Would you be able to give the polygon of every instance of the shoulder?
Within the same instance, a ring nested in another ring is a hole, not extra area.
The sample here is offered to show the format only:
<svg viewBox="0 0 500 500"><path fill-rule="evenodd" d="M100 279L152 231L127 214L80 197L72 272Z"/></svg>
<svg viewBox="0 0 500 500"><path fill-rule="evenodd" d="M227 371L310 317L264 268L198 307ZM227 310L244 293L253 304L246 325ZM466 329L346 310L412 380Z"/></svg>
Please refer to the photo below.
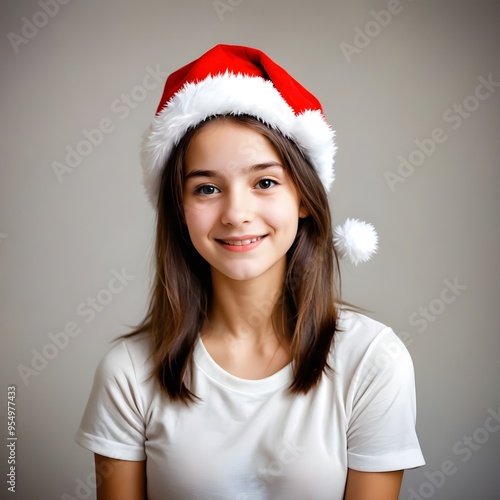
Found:
<svg viewBox="0 0 500 500"><path fill-rule="evenodd" d="M393 338L393 336L397 338L391 328L384 324L358 312L347 309L340 309L337 332L335 339L335 348L344 351L363 352L368 349L371 345L386 336Z"/></svg>
<svg viewBox="0 0 500 500"><path fill-rule="evenodd" d="M336 373L339 369L348 378L354 377L356 371L363 370L365 374L373 370L391 372L414 371L410 355L405 345L390 327L363 314L354 311L343 309L340 314L338 331L335 338L331 356L332 365Z"/></svg>
<svg viewBox="0 0 500 500"><path fill-rule="evenodd" d="M132 337L118 339L114 343L103 356L96 370L96 376L100 376L104 378L133 378L139 382L143 382L150 376L152 368L152 352L150 336L146 334L139 334Z"/></svg>
<svg viewBox="0 0 500 500"><path fill-rule="evenodd" d="M361 335L365 338L371 337L388 328L388 326L361 313L350 309L342 308L339 312L338 328L341 333L345 333L352 336L355 335Z"/></svg>

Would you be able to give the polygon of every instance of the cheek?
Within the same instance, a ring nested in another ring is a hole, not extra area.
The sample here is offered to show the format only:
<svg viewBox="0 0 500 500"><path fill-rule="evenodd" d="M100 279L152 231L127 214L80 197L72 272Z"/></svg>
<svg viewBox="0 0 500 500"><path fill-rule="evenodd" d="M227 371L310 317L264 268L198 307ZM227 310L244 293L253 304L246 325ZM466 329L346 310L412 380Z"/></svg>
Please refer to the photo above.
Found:
<svg viewBox="0 0 500 500"><path fill-rule="evenodd" d="M295 199L290 197L289 199L283 200L273 204L273 206L268 208L267 212L268 216L268 221L274 225L284 227L296 228L298 224L299 214L299 206Z"/></svg>
<svg viewBox="0 0 500 500"><path fill-rule="evenodd" d="M288 213L276 214L267 219L267 224L274 229L274 231L279 237L277 244L281 247L287 250L295 240L298 230L298 225L299 217L293 217L289 211Z"/></svg>
<svg viewBox="0 0 500 500"><path fill-rule="evenodd" d="M192 240L199 239L207 234L213 226L214 223L213 218L213 214L208 210L204 210L199 208L195 208L185 205L184 207L185 221L187 228Z"/></svg>

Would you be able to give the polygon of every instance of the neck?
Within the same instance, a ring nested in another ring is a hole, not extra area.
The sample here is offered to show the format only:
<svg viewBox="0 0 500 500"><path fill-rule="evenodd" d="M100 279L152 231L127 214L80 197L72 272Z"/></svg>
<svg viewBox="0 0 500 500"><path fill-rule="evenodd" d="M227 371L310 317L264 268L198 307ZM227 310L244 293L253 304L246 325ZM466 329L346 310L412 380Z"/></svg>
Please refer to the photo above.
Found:
<svg viewBox="0 0 500 500"><path fill-rule="evenodd" d="M278 269L277 273L273 273L250 280L239 281L230 279L214 270L212 272L213 300L209 320L203 331L206 336L213 336L229 340L249 342L254 345L262 345L280 336L276 330L273 315L276 306L281 296L284 273L284 269Z"/></svg>

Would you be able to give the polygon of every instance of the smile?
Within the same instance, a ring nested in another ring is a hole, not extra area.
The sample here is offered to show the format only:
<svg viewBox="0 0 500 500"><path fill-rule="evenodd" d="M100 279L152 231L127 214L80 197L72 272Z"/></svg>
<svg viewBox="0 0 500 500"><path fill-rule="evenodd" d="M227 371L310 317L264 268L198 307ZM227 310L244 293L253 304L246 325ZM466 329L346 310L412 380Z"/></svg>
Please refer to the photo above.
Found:
<svg viewBox="0 0 500 500"><path fill-rule="evenodd" d="M237 240L221 240L224 244L236 246L242 246L251 244L262 239L261 235L260 237L256 237L251 239Z"/></svg>
<svg viewBox="0 0 500 500"><path fill-rule="evenodd" d="M242 253L250 251L254 249L261 244L261 243L267 235L257 236L244 237L241 239L231 239L227 240L223 239L218 239L217 242L226 250L231 252Z"/></svg>

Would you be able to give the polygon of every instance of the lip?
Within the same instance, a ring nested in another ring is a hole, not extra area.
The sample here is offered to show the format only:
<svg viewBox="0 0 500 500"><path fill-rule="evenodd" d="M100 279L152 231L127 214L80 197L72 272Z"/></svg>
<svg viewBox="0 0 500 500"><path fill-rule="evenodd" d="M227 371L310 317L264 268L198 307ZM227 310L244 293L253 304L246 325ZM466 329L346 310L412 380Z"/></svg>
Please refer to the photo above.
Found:
<svg viewBox="0 0 500 500"><path fill-rule="evenodd" d="M221 239L216 239L217 243L225 249L229 251L238 253L245 252L252 250L261 244L267 235L243 235L241 236L232 237L228 237Z"/></svg>

